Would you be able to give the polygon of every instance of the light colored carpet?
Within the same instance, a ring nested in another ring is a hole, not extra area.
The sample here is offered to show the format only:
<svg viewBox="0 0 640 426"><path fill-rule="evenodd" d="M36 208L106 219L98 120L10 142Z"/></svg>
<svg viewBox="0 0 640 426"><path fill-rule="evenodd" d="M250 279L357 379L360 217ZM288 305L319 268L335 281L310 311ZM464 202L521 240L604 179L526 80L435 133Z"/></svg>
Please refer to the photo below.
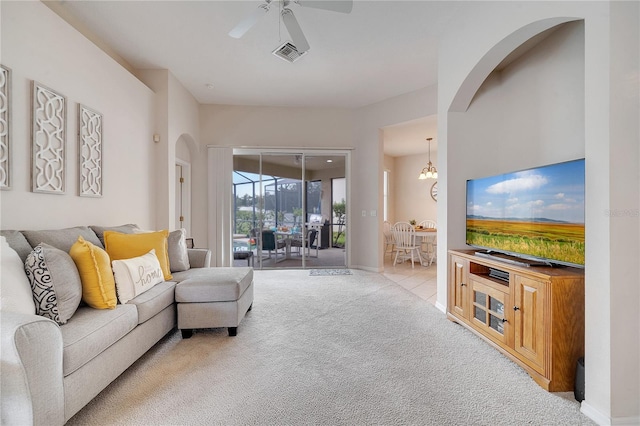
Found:
<svg viewBox="0 0 640 426"><path fill-rule="evenodd" d="M143 425L299 425L303 424L360 425L587 425L595 424L579 412L579 404L566 394L555 394L544 391L520 368L464 328L450 321L432 305L378 274L354 270L352 275L310 277L307 270L256 271L254 307L241 324L236 337L228 337L225 329L202 330L184 341L178 332L172 332L72 419L70 425L110 424Z"/></svg>

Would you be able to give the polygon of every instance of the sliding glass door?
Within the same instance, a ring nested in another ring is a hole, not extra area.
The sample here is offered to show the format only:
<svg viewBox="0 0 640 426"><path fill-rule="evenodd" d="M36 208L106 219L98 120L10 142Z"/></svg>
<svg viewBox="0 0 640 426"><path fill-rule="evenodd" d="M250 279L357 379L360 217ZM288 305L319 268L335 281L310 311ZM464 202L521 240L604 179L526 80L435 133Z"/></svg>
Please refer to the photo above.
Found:
<svg viewBox="0 0 640 426"><path fill-rule="evenodd" d="M342 235L339 245L334 247L333 228L334 218L333 179L342 181L342 195L346 197L345 184L347 155L343 153L322 154L299 152L236 150L234 154L233 189L234 264L239 266L251 261L256 269L283 268L346 267L346 218L345 199L341 199L343 212L340 229Z"/></svg>

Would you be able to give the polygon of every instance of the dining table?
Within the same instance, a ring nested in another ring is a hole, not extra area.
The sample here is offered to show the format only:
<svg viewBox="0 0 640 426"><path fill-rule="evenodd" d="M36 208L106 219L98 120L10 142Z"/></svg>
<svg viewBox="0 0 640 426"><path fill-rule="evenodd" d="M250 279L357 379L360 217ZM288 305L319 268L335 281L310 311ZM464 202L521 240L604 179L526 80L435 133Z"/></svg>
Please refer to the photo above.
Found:
<svg viewBox="0 0 640 426"><path fill-rule="evenodd" d="M416 238L420 238L420 243L417 245L421 246L424 242L427 246L427 252L430 257L427 263L427 259L422 259L422 266L429 266L432 264L435 257L435 250L437 238L437 228L423 228L415 227L414 231Z"/></svg>
<svg viewBox="0 0 640 426"><path fill-rule="evenodd" d="M291 259L291 242L294 237L298 237L302 234L299 232L295 232L290 229L288 230L277 230L273 233L277 236L276 237L284 240L285 244L285 257L278 260L276 255L276 263L287 259Z"/></svg>

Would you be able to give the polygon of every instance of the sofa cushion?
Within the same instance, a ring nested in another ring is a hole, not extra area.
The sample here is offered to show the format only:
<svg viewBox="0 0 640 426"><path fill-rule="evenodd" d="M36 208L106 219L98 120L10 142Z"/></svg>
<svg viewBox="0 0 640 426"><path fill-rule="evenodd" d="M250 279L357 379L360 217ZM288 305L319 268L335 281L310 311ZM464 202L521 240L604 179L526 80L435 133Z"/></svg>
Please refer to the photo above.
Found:
<svg viewBox="0 0 640 426"><path fill-rule="evenodd" d="M33 249L33 248L22 233L22 232L14 230L1 230L0 235L5 237L9 246L13 248L18 254L23 263L27 257Z"/></svg>
<svg viewBox="0 0 640 426"><path fill-rule="evenodd" d="M129 259L117 260L112 260L112 268L115 280L118 299L122 303L126 303L130 300L150 289L157 284L164 281L164 276L154 249L145 254L145 255Z"/></svg>
<svg viewBox="0 0 640 426"><path fill-rule="evenodd" d="M135 224L125 224L125 225L106 227L102 226L92 225L90 227L94 232L102 244L102 248L104 248L104 231L113 231L122 233L127 234L131 234L135 232L133 231L139 227Z"/></svg>
<svg viewBox="0 0 640 426"><path fill-rule="evenodd" d="M188 303L197 302L237 301L253 281L253 268L247 267L218 267L214 268L205 268L191 269L189 278L185 279L176 285L175 298L176 302Z"/></svg>
<svg viewBox="0 0 640 426"><path fill-rule="evenodd" d="M74 313L78 307L82 298L82 287L79 274L73 261L69 255L61 250L44 243L39 243L28 256L24 266L26 273L31 285L36 314L46 317L55 321L59 324L65 324Z"/></svg>
<svg viewBox="0 0 640 426"><path fill-rule="evenodd" d="M102 247L101 243L94 232L87 226L76 227L54 230L40 230L36 231L30 230L22 232L31 246L35 247L42 242L46 243L61 250L68 253L72 245L77 241L79 236L81 236L87 241L99 247Z"/></svg>
<svg viewBox="0 0 640 426"><path fill-rule="evenodd" d="M5 236L0 236L0 310L35 315L35 308L31 285L24 268L24 263L14 249L10 247L6 240Z"/></svg>
<svg viewBox="0 0 640 426"><path fill-rule="evenodd" d="M170 268L171 272L178 272L190 269L189 259L186 241L186 230L182 228L177 230L170 232L168 238L168 253Z"/></svg>
<svg viewBox="0 0 640 426"><path fill-rule="evenodd" d="M172 281L163 281L153 287L149 290L128 301L127 304L132 304L136 306L138 311L138 324L141 324L153 317L167 307L173 304L175 299L175 289L176 283Z"/></svg>
<svg viewBox="0 0 640 426"><path fill-rule="evenodd" d="M133 305L118 305L114 310L99 310L86 306L80 307L71 320L60 328L63 340L63 373L65 377L78 369L135 328L138 322L137 315L137 308Z"/></svg>
<svg viewBox="0 0 640 426"><path fill-rule="evenodd" d="M98 309L114 309L117 303L115 283L109 257L105 250L85 240L81 237L78 237L77 241L70 249L69 254L75 263L81 279L82 287L82 299L91 307Z"/></svg>
<svg viewBox="0 0 640 426"><path fill-rule="evenodd" d="M135 257L142 256L154 248L162 269L165 280L171 280L172 277L170 272L168 254L168 243L167 241L168 233L167 229L162 231L136 234L125 234L112 231L104 231L105 248L111 260L129 259Z"/></svg>

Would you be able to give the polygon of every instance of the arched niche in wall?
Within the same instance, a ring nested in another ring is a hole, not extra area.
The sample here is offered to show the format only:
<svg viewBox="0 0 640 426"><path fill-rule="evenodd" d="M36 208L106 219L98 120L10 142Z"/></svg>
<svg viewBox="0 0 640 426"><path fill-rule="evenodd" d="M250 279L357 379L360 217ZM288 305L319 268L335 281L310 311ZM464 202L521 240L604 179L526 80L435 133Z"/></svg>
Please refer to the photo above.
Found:
<svg viewBox="0 0 640 426"><path fill-rule="evenodd" d="M188 134L183 134L176 140L175 151L175 158L191 164L191 160L198 150L197 145L194 139Z"/></svg>
<svg viewBox="0 0 640 426"><path fill-rule="evenodd" d="M565 23L580 20L579 18L563 17L556 17L541 20L531 23L513 32L499 42L488 51L474 67L462 83L450 105L448 111L451 112L465 112L468 108L474 96L482 84L492 71L509 55L521 46L533 38L546 31L552 28Z"/></svg>

